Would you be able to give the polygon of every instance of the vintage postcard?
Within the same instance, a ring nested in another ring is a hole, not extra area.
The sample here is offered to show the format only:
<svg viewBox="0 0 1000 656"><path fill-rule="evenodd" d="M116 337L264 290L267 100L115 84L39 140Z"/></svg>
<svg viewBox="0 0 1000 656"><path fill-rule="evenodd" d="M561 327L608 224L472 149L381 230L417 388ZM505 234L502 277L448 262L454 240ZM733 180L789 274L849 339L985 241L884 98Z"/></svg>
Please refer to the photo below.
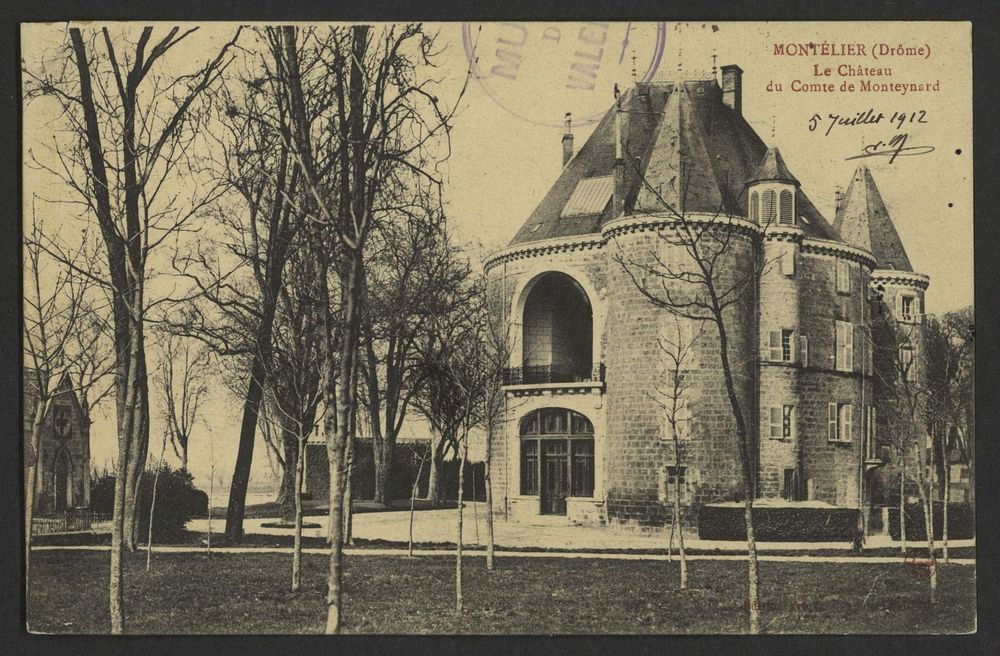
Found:
<svg viewBox="0 0 1000 656"><path fill-rule="evenodd" d="M37 634L966 634L977 631L973 261L972 24L965 22L622 22L604 23L23 23L21 30L23 173L23 432L26 629Z"/></svg>

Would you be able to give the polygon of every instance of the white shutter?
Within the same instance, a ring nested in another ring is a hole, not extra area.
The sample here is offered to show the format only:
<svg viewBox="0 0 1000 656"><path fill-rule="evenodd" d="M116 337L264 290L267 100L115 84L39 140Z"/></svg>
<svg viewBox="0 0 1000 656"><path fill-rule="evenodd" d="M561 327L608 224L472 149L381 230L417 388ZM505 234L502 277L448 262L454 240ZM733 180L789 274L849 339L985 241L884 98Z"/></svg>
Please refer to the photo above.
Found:
<svg viewBox="0 0 1000 656"><path fill-rule="evenodd" d="M844 441L852 441L853 436L852 433L852 404L844 404L841 408L843 413L842 426L842 432L841 439Z"/></svg>
<svg viewBox="0 0 1000 656"><path fill-rule="evenodd" d="M845 323L845 335L846 339L845 344L845 371L854 371L853 357L854 327L852 323Z"/></svg>
<svg viewBox="0 0 1000 656"><path fill-rule="evenodd" d="M782 436L782 408L780 407L770 407L769 410L770 419L769 428L769 437L773 439L780 439Z"/></svg>
<svg viewBox="0 0 1000 656"><path fill-rule="evenodd" d="M800 363L802 367L809 367L808 337L804 335L799 337L799 350L798 354Z"/></svg>
<svg viewBox="0 0 1000 656"><path fill-rule="evenodd" d="M901 321L903 318L903 312L902 295L898 294L895 297L895 317L897 321Z"/></svg>
<svg viewBox="0 0 1000 656"><path fill-rule="evenodd" d="M769 360L774 361L782 361L781 331L770 331L769 340Z"/></svg>
<svg viewBox="0 0 1000 656"><path fill-rule="evenodd" d="M792 406L791 410L790 419L790 437L793 441L797 439L797 406Z"/></svg>
<svg viewBox="0 0 1000 656"><path fill-rule="evenodd" d="M828 441L836 441L838 438L837 432L838 414L838 407L836 403L828 403Z"/></svg>
<svg viewBox="0 0 1000 656"><path fill-rule="evenodd" d="M794 245L789 245L787 249L781 254L781 272L787 276L791 276L795 274L796 264L796 251Z"/></svg>
<svg viewBox="0 0 1000 656"><path fill-rule="evenodd" d="M843 327L843 323L839 321L835 321L835 370L843 370L844 366L844 361L843 357L845 340Z"/></svg>

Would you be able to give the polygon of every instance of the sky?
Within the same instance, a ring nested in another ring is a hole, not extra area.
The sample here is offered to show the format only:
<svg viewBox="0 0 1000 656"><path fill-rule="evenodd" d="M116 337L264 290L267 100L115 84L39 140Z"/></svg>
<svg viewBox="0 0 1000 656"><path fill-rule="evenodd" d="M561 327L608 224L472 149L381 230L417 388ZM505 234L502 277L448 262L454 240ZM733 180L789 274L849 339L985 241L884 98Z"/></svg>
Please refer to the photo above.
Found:
<svg viewBox="0 0 1000 656"><path fill-rule="evenodd" d="M812 201L832 223L836 187L845 189L860 162L870 168L915 269L931 277L925 303L928 313L944 313L973 303L972 135L971 28L967 23L696 23L433 24L440 52L434 74L444 104L458 104L450 140L451 156L443 167L445 205L454 234L476 254L502 247L523 223L560 173L565 113L571 113L576 149L586 141L597 118L613 104L615 84L624 90L636 80L711 78L714 66L737 64L743 71L743 115L767 144L776 146ZM203 435L192 438L191 469L204 485L212 459L217 473L227 480L232 469L240 417L240 405L217 389ZM235 24L204 23L177 60L169 62L180 71L208 58L232 34ZM28 66L65 40L65 25L24 25L22 58ZM24 117L24 149L36 152L54 139L52 111L36 104ZM97 419L92 431L92 458L98 466L114 461L115 451L113 413L109 406ZM905 133L907 146L922 146L926 154L846 160L879 142L885 144ZM25 207L34 192L53 195L68 193L45 175L25 171ZM940 83L930 92L862 91L861 83ZM829 127L832 115L848 118L860 114L884 117L876 122ZM269 473L262 447L255 452L254 481L264 481ZM426 427L416 422L403 429L406 435L426 435ZM158 451L158 428L154 420L151 452ZM46 223L57 224L63 219L55 208ZM833 85L832 92L805 85Z"/></svg>

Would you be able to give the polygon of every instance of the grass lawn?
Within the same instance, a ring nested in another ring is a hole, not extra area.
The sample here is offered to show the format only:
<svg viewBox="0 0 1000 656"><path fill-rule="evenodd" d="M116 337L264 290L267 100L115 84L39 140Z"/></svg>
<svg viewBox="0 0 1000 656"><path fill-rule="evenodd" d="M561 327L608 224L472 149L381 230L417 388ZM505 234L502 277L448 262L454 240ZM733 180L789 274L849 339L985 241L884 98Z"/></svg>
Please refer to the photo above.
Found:
<svg viewBox="0 0 1000 656"><path fill-rule="evenodd" d="M454 559L445 557L406 558L354 556L346 560L344 630L349 633L616 633L732 633L744 631L745 563L733 561L691 561L689 591L676 591L677 564L664 562L537 558L498 558L498 570L489 574L480 556L465 560L465 614L454 615ZM144 573L145 553L135 553L126 559L126 630L146 634L207 633L288 633L321 632L324 621L326 556L306 555L303 560L303 591L288 593L291 557L283 554L155 554L153 573ZM926 581L914 579L904 564L815 564L762 562L763 614L770 633L966 633L975 629L975 570L968 566L942 566L938 604L929 608ZM28 621L31 631L58 633L106 633L109 625L107 606L107 552L43 551L32 554L32 584L28 601Z"/></svg>

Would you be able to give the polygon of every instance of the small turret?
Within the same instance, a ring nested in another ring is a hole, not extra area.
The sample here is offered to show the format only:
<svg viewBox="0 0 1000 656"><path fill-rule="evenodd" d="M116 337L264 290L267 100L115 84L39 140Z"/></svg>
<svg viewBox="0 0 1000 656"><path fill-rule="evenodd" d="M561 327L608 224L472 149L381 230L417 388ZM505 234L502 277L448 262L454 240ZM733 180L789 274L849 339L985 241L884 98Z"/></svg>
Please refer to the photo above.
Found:
<svg viewBox="0 0 1000 656"><path fill-rule="evenodd" d="M784 162L779 150L775 147L771 147L767 151L761 163L747 181L749 198L748 203L748 213L751 221L767 226L778 225L796 227L796 192L800 182L790 172Z"/></svg>

